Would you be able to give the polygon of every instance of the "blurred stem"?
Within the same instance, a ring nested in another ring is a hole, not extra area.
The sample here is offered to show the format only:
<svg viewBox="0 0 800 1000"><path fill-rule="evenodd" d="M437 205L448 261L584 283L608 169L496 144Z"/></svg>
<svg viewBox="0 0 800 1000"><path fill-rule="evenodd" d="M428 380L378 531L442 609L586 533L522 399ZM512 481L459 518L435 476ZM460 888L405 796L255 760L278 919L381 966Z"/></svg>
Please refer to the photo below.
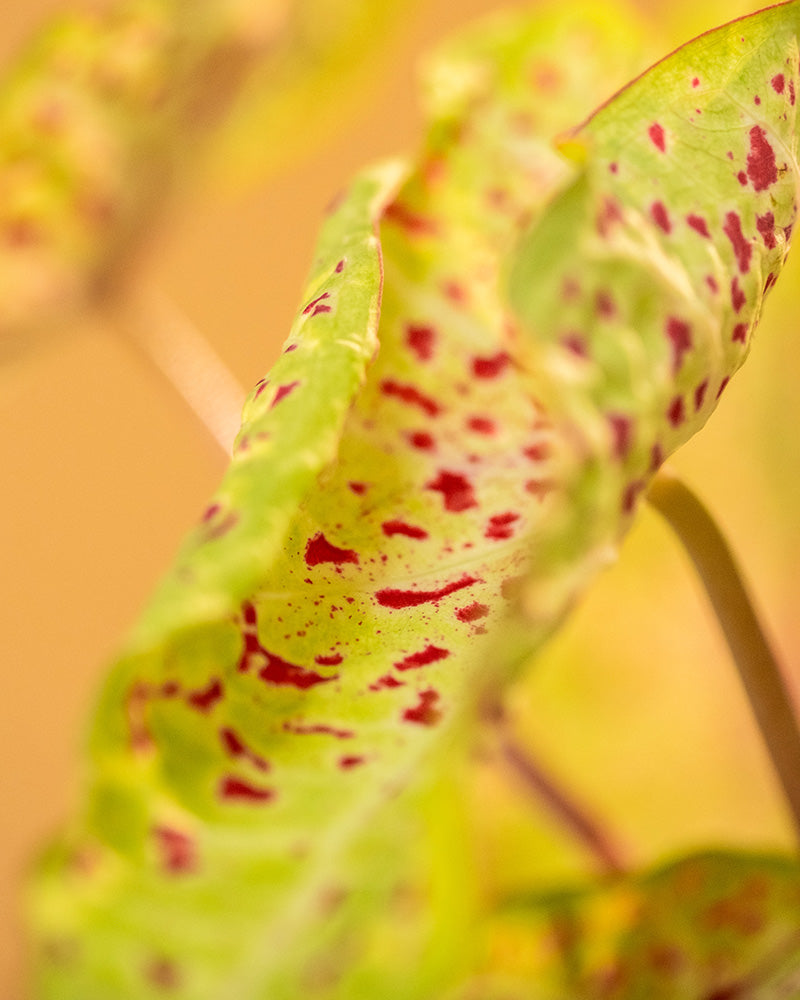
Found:
<svg viewBox="0 0 800 1000"><path fill-rule="evenodd" d="M625 873L629 867L625 858L625 852L619 843L582 802L546 769L538 758L527 748L520 746L511 733L502 708L494 705L489 714L497 735L497 750L504 763L551 814L595 860L604 874L617 876Z"/></svg>
<svg viewBox="0 0 800 1000"><path fill-rule="evenodd" d="M240 425L240 416L246 392L203 336L169 299L151 289L115 304L113 316L117 328L128 343L156 369L177 393L228 457Z"/></svg>
<svg viewBox="0 0 800 1000"><path fill-rule="evenodd" d="M683 544L696 567L722 627L774 767L784 791L797 834L800 839L800 731L794 706L780 667L763 632L734 557L726 541L709 512L695 494L671 472L663 471L655 477L648 493L649 502L664 516Z"/></svg>

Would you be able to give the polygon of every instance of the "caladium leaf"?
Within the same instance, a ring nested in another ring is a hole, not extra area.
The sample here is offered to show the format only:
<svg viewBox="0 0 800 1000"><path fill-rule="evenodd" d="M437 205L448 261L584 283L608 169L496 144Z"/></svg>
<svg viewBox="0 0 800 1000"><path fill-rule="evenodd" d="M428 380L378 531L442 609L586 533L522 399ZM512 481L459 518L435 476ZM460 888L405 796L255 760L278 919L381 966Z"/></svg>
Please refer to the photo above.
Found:
<svg viewBox="0 0 800 1000"><path fill-rule="evenodd" d="M618 463L659 445L666 415L646 416L649 380L678 392L680 372L666 349L651 356L623 323L612 328L607 350L634 358L645 384L641 401L630 378L631 418L642 413L641 437L617 456L613 442L629 440L605 414L606 396L564 364L566 389L555 376L546 345L559 338L546 328L548 289L561 288L559 249L597 231L591 168L582 177L541 138L581 116L588 74L609 80L620 65L613 33L589 7L572 18L574 47L582 56L556 69L552 63L571 22L558 14L536 29L527 18L502 20L452 48L431 71L431 132L419 166L394 198L399 169L391 165L362 177L328 221L295 332L272 376L251 395L230 473L115 666L96 714L86 803L78 822L45 859L32 895L38 933L42 995L66 1000L88 996L213 998L294 997L301 988L303 944L323 917L331 873L339 886L358 883L358 861L341 864L341 851L381 800L406 781L472 704L550 631L597 564L598 536L616 539L628 513ZM512 287L525 326L534 326L543 348L521 331L505 300L502 263L549 198L566 186L523 249ZM724 31L705 40L699 63L723 76L743 62ZM505 603L528 577L536 582L524 595L537 628L516 628ZM661 309L623 269L619 294L634 292L629 321ZM770 23L770 39L794 40L797 2ZM541 270L544 291L531 303L518 291L532 265ZM595 497L601 516L569 538L564 533ZM721 328L736 309L733 294L718 301ZM384 268L377 356L370 367L381 288L380 252ZM547 233L555 234L551 262L540 253ZM758 18L742 23L741 32L765 33ZM746 307L752 314L752 290L740 282ZM600 369L616 392L617 369ZM646 106L648 77L636 85ZM380 216L380 248L371 229ZM655 219L646 246L662 230ZM790 74L784 78L788 120ZM583 464L572 458L578 438Z"/></svg>

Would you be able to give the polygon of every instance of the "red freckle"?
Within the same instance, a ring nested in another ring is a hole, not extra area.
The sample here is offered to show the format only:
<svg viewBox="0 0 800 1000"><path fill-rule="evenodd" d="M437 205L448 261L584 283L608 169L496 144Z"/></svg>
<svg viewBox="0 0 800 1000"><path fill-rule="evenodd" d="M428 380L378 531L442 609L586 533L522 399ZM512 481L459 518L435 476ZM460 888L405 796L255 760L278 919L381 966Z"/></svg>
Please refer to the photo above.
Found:
<svg viewBox="0 0 800 1000"><path fill-rule="evenodd" d="M707 275L705 280L712 292L717 293L719 292L719 287L718 283L715 278L711 275Z"/></svg>
<svg viewBox="0 0 800 1000"><path fill-rule="evenodd" d="M314 537L307 542L305 553L305 561L309 567L329 562L338 565L344 563L359 564L358 555L354 550L339 548L328 541L322 532L318 532Z"/></svg>
<svg viewBox="0 0 800 1000"><path fill-rule="evenodd" d="M651 471L656 472L660 468L664 461L663 449L659 443L653 445L651 452Z"/></svg>
<svg viewBox="0 0 800 1000"><path fill-rule="evenodd" d="M284 731L297 735L328 735L338 739L347 739L354 738L355 734L352 730L340 730L324 724L294 724L286 721L283 726Z"/></svg>
<svg viewBox="0 0 800 1000"><path fill-rule="evenodd" d="M268 379L262 379L256 384L255 388L254 399L260 398L259 397L267 387L269 383Z"/></svg>
<svg viewBox="0 0 800 1000"><path fill-rule="evenodd" d="M375 596L380 606L396 609L403 609L420 605L426 603L436 603L443 598L449 595L479 582L478 578L465 575L459 579L437 590L429 591L403 590L389 588L378 591Z"/></svg>
<svg viewBox="0 0 800 1000"><path fill-rule="evenodd" d="M432 689L428 689L419 693L419 701L416 706L406 709L403 713L403 719L410 722L431 727L441 719L441 711L435 707L439 699L439 693Z"/></svg>
<svg viewBox="0 0 800 1000"><path fill-rule="evenodd" d="M328 655L319 655L315 657L315 661L318 665L325 666L337 666L343 662L343 657L339 654L332 654Z"/></svg>
<svg viewBox="0 0 800 1000"><path fill-rule="evenodd" d="M365 758L361 756L344 756L339 759L338 766L344 770L349 770L361 765L365 762Z"/></svg>
<svg viewBox="0 0 800 1000"><path fill-rule="evenodd" d="M259 787L227 774L221 781L219 787L219 794L224 799L243 802L266 802L275 798L275 790L270 788Z"/></svg>
<svg viewBox="0 0 800 1000"><path fill-rule="evenodd" d="M187 702L190 706L203 713L208 713L218 701L222 699L223 695L223 688L221 682L217 679L213 679L205 689L189 693L186 697Z"/></svg>
<svg viewBox="0 0 800 1000"><path fill-rule="evenodd" d="M605 291L599 291L595 297L595 303L597 312L603 319L612 319L616 314L616 306L613 299L609 293Z"/></svg>
<svg viewBox="0 0 800 1000"><path fill-rule="evenodd" d="M716 395L716 399L719 399L721 395L727 386L730 380L730 376L724 378L718 390Z"/></svg>
<svg viewBox="0 0 800 1000"><path fill-rule="evenodd" d="M196 871L197 863L196 847L193 839L186 834L169 827L158 826L153 831L159 853L162 867L171 874L181 874Z"/></svg>
<svg viewBox="0 0 800 1000"><path fill-rule="evenodd" d="M744 236L739 215L733 211L726 214L726 222L723 231L732 244L737 260L740 272L745 274L749 271L752 253L752 244Z"/></svg>
<svg viewBox="0 0 800 1000"><path fill-rule="evenodd" d="M785 87L785 78L783 74L778 74L772 78L771 83L773 90L778 94L783 94Z"/></svg>
<svg viewBox="0 0 800 1000"><path fill-rule="evenodd" d="M688 225L704 238L710 238L710 233L705 218L695 214L689 214L686 218Z"/></svg>
<svg viewBox="0 0 800 1000"><path fill-rule="evenodd" d="M696 412L702 408L708 388L708 380L706 379L696 387L694 395L694 403Z"/></svg>
<svg viewBox="0 0 800 1000"><path fill-rule="evenodd" d="M469 429L477 433L488 435L493 435L496 431L496 425L494 421L485 417L472 417L466 422Z"/></svg>
<svg viewBox="0 0 800 1000"><path fill-rule="evenodd" d="M438 231L438 227L435 221L419 214L398 202L394 202L385 209L384 217L405 229L411 235L435 235Z"/></svg>
<svg viewBox="0 0 800 1000"><path fill-rule="evenodd" d="M493 540L506 540L513 537L513 529L512 525L519 520L520 515L513 512L507 512L490 517L488 525L484 533L484 537Z"/></svg>
<svg viewBox="0 0 800 1000"><path fill-rule="evenodd" d="M458 305L464 305L468 300L468 296L465 288L458 282L451 280L442 284L442 290L448 299Z"/></svg>
<svg viewBox="0 0 800 1000"><path fill-rule="evenodd" d="M671 233L672 227L665 205L662 202L658 201L652 204L650 210L651 216L658 227L662 229L667 234Z"/></svg>
<svg viewBox="0 0 800 1000"><path fill-rule="evenodd" d="M381 390L384 394L398 399L404 403L417 406L430 416L435 416L439 414L440 408L437 402L419 391L416 387L408 384L402 384L394 380L384 380L381 384Z"/></svg>
<svg viewBox="0 0 800 1000"><path fill-rule="evenodd" d="M777 277L774 273L770 272L767 276L764 287L764 294L776 283Z"/></svg>
<svg viewBox="0 0 800 1000"><path fill-rule="evenodd" d="M778 180L777 169L774 151L767 139L764 129L755 125L750 131L750 151L747 158L747 174L753 184L756 191L765 190Z"/></svg>
<svg viewBox="0 0 800 1000"><path fill-rule="evenodd" d="M303 310L303 316L312 313L316 315L319 310L331 311L329 306L320 306L320 304L330 297L330 292L325 292L309 302Z"/></svg>
<svg viewBox="0 0 800 1000"><path fill-rule="evenodd" d="M149 963L146 970L146 977L150 984L161 990L173 990L178 988L180 984L180 979L177 967L173 962L165 958L156 958Z"/></svg>
<svg viewBox="0 0 800 1000"><path fill-rule="evenodd" d="M382 528L383 532L388 538L399 534L410 538L419 539L425 539L429 537L427 531L422 528L408 524L400 520L393 520L382 523Z"/></svg>
<svg viewBox="0 0 800 1000"><path fill-rule="evenodd" d="M567 278L563 280L562 289L562 296L565 301L574 301L580 294L580 284L573 278Z"/></svg>
<svg viewBox="0 0 800 1000"><path fill-rule="evenodd" d="M754 97L754 101L755 105L760 106L761 102L761 97L757 95Z"/></svg>
<svg viewBox="0 0 800 1000"><path fill-rule="evenodd" d="M369 686L369 690L376 691L383 689L390 689L405 686L405 682L399 680L390 674L385 674Z"/></svg>
<svg viewBox="0 0 800 1000"><path fill-rule="evenodd" d="M257 620L256 617L256 613L254 605L250 602L243 602L242 609L243 620L246 625L251 626L255 625Z"/></svg>
<svg viewBox="0 0 800 1000"><path fill-rule="evenodd" d="M213 518L220 512L221 508L220 504L215 503L207 507L200 520L204 523L209 521Z"/></svg>
<svg viewBox="0 0 800 1000"><path fill-rule="evenodd" d="M540 462L545 460L551 456L551 449L548 443L542 442L536 444L528 446L522 449L523 454L528 458L535 462Z"/></svg>
<svg viewBox="0 0 800 1000"><path fill-rule="evenodd" d="M612 432L613 448L613 453L616 458L620 460L624 460L630 452L632 441L632 423L630 418L621 414L610 413L606 415Z"/></svg>
<svg viewBox="0 0 800 1000"><path fill-rule="evenodd" d="M536 497L537 499L542 500L547 494L551 492L554 486L551 480L530 480L525 483L525 490Z"/></svg>
<svg viewBox="0 0 800 1000"><path fill-rule="evenodd" d="M279 686L292 686L302 690L338 679L338 675L326 677L295 664L291 663L272 653L262 649L263 654L267 659L267 665L260 670L257 676L265 682Z"/></svg>
<svg viewBox="0 0 800 1000"><path fill-rule="evenodd" d="M288 384L280 386L277 391L276 395L271 404L270 408L273 408L287 396L300 384L299 381L295 381Z"/></svg>
<svg viewBox="0 0 800 1000"><path fill-rule="evenodd" d="M231 728L224 728L219 731L220 738L227 753L233 757L241 757L247 760L260 770L265 771L269 770L269 764L261 757L248 748L247 746Z"/></svg>
<svg viewBox="0 0 800 1000"><path fill-rule="evenodd" d="M562 339L563 346L577 356L583 358L588 357L588 350L584 339L578 334L567 334Z"/></svg>
<svg viewBox="0 0 800 1000"><path fill-rule="evenodd" d="M691 328L689 324L675 317L668 317L666 325L666 332L673 348L673 374L677 374L682 365L684 356L692 347Z"/></svg>
<svg viewBox="0 0 800 1000"><path fill-rule="evenodd" d="M489 379L497 377L503 373L510 363L510 357L505 351L491 357L477 357L472 360L472 370L474 375L479 378Z"/></svg>
<svg viewBox="0 0 800 1000"><path fill-rule="evenodd" d="M740 323L735 326L732 335L732 342L740 342L743 344L746 342L748 327L746 323Z"/></svg>
<svg viewBox="0 0 800 1000"><path fill-rule="evenodd" d="M744 171L740 171L737 175L737 179L742 186L746 186L748 181L747 175Z"/></svg>
<svg viewBox="0 0 800 1000"><path fill-rule="evenodd" d="M678 396L673 399L667 411L667 417L673 427L678 427L685 421L685 415L684 402L682 397Z"/></svg>
<svg viewBox="0 0 800 1000"><path fill-rule="evenodd" d="M434 439L429 433L423 432L415 432L410 435L409 440L412 446L420 450L429 450L433 449L435 443Z"/></svg>
<svg viewBox="0 0 800 1000"><path fill-rule="evenodd" d="M605 198L596 222L598 233L603 237L607 237L616 222L621 221L623 217L621 208L618 202L611 198Z"/></svg>
<svg viewBox="0 0 800 1000"><path fill-rule="evenodd" d="M474 602L469 605L456 609L455 614L456 618L462 622L469 623L482 619L489 613L489 606L476 602Z"/></svg>
<svg viewBox="0 0 800 1000"><path fill-rule="evenodd" d="M700 83L700 81L698 77L694 77L692 81L692 87L695 88L699 87Z"/></svg>
<svg viewBox="0 0 800 1000"><path fill-rule="evenodd" d="M461 512L478 505L475 497L472 483L463 474L440 470L436 479L425 484L425 488L442 494L445 509L452 512Z"/></svg>
<svg viewBox="0 0 800 1000"><path fill-rule="evenodd" d="M346 259L341 259L337 264L335 269L335 273L341 273L344 269L346 263Z"/></svg>
<svg viewBox="0 0 800 1000"><path fill-rule="evenodd" d="M428 361L433 357L435 336L435 331L432 327L428 326L415 325L409 324L406 329L406 341L408 346L417 356L420 361Z"/></svg>
<svg viewBox="0 0 800 1000"><path fill-rule="evenodd" d="M621 506L624 514L628 515L633 512L637 499L644 489L644 484L638 480L629 484L626 488L623 494Z"/></svg>
<svg viewBox="0 0 800 1000"><path fill-rule="evenodd" d="M295 342L292 344L288 345L285 349L283 353L290 353L296 350L298 346Z"/></svg>
<svg viewBox="0 0 800 1000"><path fill-rule="evenodd" d="M746 303L746 296L744 292L740 287L738 281L738 277L734 277L731 284L731 301L734 309L737 314Z"/></svg>
<svg viewBox="0 0 800 1000"><path fill-rule="evenodd" d="M399 661L394 663L394 667L401 671L420 668L442 660L450 656L449 650L443 649L429 644L424 650L410 655Z"/></svg>
<svg viewBox="0 0 800 1000"><path fill-rule="evenodd" d="M367 488L366 484L362 482L349 482L348 484L349 488L354 494L358 495L362 495L366 492Z"/></svg>
<svg viewBox="0 0 800 1000"><path fill-rule="evenodd" d="M612 174L617 174L618 172L618 164L617 162L613 162L609 164L609 169Z"/></svg>
<svg viewBox="0 0 800 1000"><path fill-rule="evenodd" d="M653 123L648 130L648 134L651 140L658 149L663 153L666 147L665 142L665 135L663 127L657 123Z"/></svg>
<svg viewBox="0 0 800 1000"><path fill-rule="evenodd" d="M790 103L793 107L795 104L796 98L794 81L790 79L789 84L789 89Z"/></svg>
<svg viewBox="0 0 800 1000"><path fill-rule="evenodd" d="M756 216L757 229L767 249L773 249L777 246L777 242L775 234L775 220L773 212L768 212L761 216Z"/></svg>

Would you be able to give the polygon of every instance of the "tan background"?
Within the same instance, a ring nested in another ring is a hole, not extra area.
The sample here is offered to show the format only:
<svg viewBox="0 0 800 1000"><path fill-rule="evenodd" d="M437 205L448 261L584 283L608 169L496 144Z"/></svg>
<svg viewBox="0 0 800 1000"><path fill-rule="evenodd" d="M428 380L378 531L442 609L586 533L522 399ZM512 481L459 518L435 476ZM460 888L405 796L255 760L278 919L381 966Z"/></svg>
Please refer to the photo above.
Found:
<svg viewBox="0 0 800 1000"><path fill-rule="evenodd" d="M19 947L15 913L19 872L66 809L76 776L76 750L97 679L222 472L223 462L187 413L106 329L88 323L78 335L0 374L0 465L3 481L0 527L0 734L2 786L0 790L0 997L19 997ZM597 590L519 700L533 732L563 769L611 809L625 834L646 859L687 843L727 840L769 845L786 839L786 822L719 640L681 560L652 514L643 516L622 561ZM265 374L289 326L323 207L358 166L381 155L413 148L418 128L412 85L415 56L447 29L494 5L490 0L424 0L395 42L384 74L363 106L323 148L256 189L230 197L204 193L163 232L148 273L205 333L246 386ZM797 570L800 553L800 474L797 323L797 269L776 289L755 355L732 386L715 420L679 462L718 510L749 569L785 659L800 665ZM665 49L737 12L730 4L651 0L649 7ZM0 2L1 48L9 53L54 1Z"/></svg>

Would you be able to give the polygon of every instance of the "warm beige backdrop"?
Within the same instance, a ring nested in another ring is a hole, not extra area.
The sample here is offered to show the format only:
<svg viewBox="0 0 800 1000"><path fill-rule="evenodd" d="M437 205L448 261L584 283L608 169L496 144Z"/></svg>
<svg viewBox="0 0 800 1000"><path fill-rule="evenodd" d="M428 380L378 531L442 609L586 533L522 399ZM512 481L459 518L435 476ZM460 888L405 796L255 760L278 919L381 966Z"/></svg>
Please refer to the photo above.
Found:
<svg viewBox="0 0 800 1000"><path fill-rule="evenodd" d="M0 465L3 481L0 527L0 742L3 763L0 796L0 997L21 997L15 896L21 868L67 807L76 776L76 749L98 676L222 472L222 461L189 416L106 329L90 323L77 335L0 375ZM750 843L775 843L785 836L785 823L755 737L718 640L680 560L652 515L646 515L628 547L623 565L606 580L544 665L526 703L533 730L563 767L603 802L606 784L621 827L646 858L685 842L740 838ZM420 0L369 99L326 146L258 188L232 197L204 193L168 225L147 271L202 330L246 385L264 375L289 327L322 209L355 168L372 158L413 147L418 125L412 87L414 57L450 27L497 5L488 0ZM796 572L800 550L800 472L797 325L797 268L770 301L770 321L747 368L732 386L712 426L681 460L732 530L786 657L800 665ZM649 0L663 49L748 7L740 3ZM46 10L60 6L52 0L2 0L0 50L7 55ZM563 711L559 724L548 730L548 718Z"/></svg>

